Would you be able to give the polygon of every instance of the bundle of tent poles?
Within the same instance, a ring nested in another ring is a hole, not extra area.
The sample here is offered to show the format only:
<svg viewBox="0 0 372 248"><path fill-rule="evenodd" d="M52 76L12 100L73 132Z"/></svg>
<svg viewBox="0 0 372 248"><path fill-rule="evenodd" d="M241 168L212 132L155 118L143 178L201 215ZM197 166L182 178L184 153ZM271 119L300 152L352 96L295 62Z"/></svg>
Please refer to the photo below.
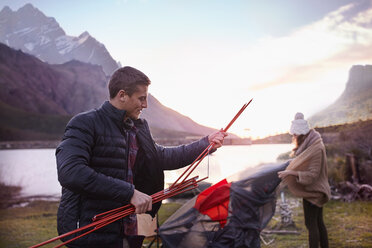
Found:
<svg viewBox="0 0 372 248"><path fill-rule="evenodd" d="M53 242L83 231L86 231L79 235L60 244L53 248L58 248L84 236L131 214L135 213L135 207L130 204L126 205L103 213L97 215L93 217L92 223L56 237L36 245L29 247L32 248L40 247ZM152 199L152 203L156 203L169 198L176 195L183 193L196 188L199 186L198 183L208 178L208 177L198 180L198 176L193 177L189 178L190 175L201 162L209 153L214 147L215 143L211 142L207 148L194 160L180 176L170 187L161 191L151 195ZM247 103L243 105L243 106L226 127L221 131L227 132L230 127L243 112L253 99L252 99ZM179 183L177 182L182 181Z"/></svg>

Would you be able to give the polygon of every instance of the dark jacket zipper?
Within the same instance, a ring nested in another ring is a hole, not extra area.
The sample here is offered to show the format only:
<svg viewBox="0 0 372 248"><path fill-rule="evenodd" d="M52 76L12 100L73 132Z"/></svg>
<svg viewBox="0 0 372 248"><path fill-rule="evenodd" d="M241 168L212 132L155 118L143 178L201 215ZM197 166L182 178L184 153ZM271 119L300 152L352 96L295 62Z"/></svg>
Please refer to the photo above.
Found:
<svg viewBox="0 0 372 248"><path fill-rule="evenodd" d="M81 212L81 196L79 196L78 205L78 213L76 227L79 228L80 228L80 224Z"/></svg>

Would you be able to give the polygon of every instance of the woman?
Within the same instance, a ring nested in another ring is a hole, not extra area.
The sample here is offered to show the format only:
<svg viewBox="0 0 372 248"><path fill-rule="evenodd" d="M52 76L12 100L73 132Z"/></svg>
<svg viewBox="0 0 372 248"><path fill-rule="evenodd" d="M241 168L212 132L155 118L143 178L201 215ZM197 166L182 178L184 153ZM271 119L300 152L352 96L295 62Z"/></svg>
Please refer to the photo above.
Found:
<svg viewBox="0 0 372 248"><path fill-rule="evenodd" d="M328 237L326 228L323 221L323 205L330 199L330 189L328 181L327 168L327 161L325 149L322 139L319 133L313 129L310 129L308 123L304 118L303 113L296 113L295 117L290 128L290 134L294 136L292 139L295 146L292 153L295 157L290 163L285 171L278 172L279 177L285 185L287 185L291 193L296 196L303 198L303 205L305 220L305 224L308 230L309 236L309 248L317 248L319 244L323 248L328 247Z"/></svg>

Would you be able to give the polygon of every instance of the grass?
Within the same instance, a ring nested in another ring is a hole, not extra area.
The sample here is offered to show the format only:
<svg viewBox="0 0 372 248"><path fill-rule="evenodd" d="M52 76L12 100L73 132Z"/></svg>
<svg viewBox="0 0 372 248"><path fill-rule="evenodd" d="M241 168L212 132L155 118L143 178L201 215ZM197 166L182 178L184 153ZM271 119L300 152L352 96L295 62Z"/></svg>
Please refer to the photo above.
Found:
<svg viewBox="0 0 372 248"><path fill-rule="evenodd" d="M42 201L34 201L30 205L23 207L0 209L0 247L22 248L31 246L57 236L56 225L56 217L58 202ZM330 247L346 247L350 248L354 247L363 248L372 247L372 202L356 202L348 203L337 201L331 201L324 206L324 219L328 230ZM300 234L298 235L264 235L265 241L274 240L272 244L268 245L261 244L263 248L271 248L308 247L307 242L307 232L305 228L301 200L299 199L291 199L295 202L293 210L293 217L296 227ZM176 203L163 204L159 212L159 219L160 225L182 205ZM272 228L279 223L280 217L277 213L267 226ZM46 247L54 247L58 242L54 243ZM145 243L149 243L151 239L147 239Z"/></svg>
<svg viewBox="0 0 372 248"><path fill-rule="evenodd" d="M329 243L329 247L334 247L363 248L372 247L372 202L362 202L358 201L350 203L335 201L330 201L323 208L324 221L328 231ZM297 205L293 210L293 219L295 223L297 231L301 234L297 235L281 235L277 234L273 235L264 235L265 240L268 241L273 239L275 241L269 245L262 245L263 248L275 248L302 247L308 247L308 242L307 231L305 226L301 199L294 199L297 201ZM274 228L281 216L277 213L268 225L268 228Z"/></svg>
<svg viewBox="0 0 372 248"><path fill-rule="evenodd" d="M182 206L182 204L178 203L165 203L167 204L162 204L161 208L160 208L158 213L159 219L159 225L162 225L176 210Z"/></svg>
<svg viewBox="0 0 372 248"><path fill-rule="evenodd" d="M0 209L6 208L15 204L17 201L15 200L19 194L21 190L21 187L17 186L10 186L0 182Z"/></svg>
<svg viewBox="0 0 372 248"><path fill-rule="evenodd" d="M53 237L57 236L56 224L56 217L58 202L35 201L24 207L9 208L0 210L0 247L22 248L31 246L40 243ZM58 242L51 244L43 247L54 247Z"/></svg>
<svg viewBox="0 0 372 248"><path fill-rule="evenodd" d="M59 202L43 201L35 201L24 207L19 207L3 209L0 209L0 248L22 248L32 246L52 238L58 235L56 228L57 224L56 220L57 210ZM161 224L182 205L181 204L175 203L166 203L168 204L163 204L159 211L159 223ZM55 242L42 247L53 247L62 242Z"/></svg>

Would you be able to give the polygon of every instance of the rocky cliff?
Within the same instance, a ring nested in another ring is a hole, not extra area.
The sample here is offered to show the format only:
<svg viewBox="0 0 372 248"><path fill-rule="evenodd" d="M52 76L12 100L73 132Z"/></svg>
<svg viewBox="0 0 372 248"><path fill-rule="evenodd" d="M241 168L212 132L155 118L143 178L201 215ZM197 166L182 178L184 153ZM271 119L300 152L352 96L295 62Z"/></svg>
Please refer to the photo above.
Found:
<svg viewBox="0 0 372 248"><path fill-rule="evenodd" d="M27 4L16 11L13 11L7 6L2 9L0 13L0 42L1 42L13 48L20 49L24 52L31 54L43 61L53 64L61 64L72 60L76 60L97 65L101 65L106 75L110 75L121 65L113 59L103 44L94 39L87 31L76 37L67 35L54 18L45 16L42 12L30 4Z"/></svg>
<svg viewBox="0 0 372 248"><path fill-rule="evenodd" d="M64 125L72 115L98 107L108 98L107 83L109 79L105 74L101 66L89 64L74 60L63 64L55 65L48 64L20 50L15 50L5 45L0 43L0 140L11 135L11 140L17 140L27 137L31 139L44 139L53 138L62 134ZM162 105L156 98L149 94L149 108L145 110L142 117L147 119L155 135L162 138L170 137L175 138L208 134L214 130L200 125L187 117L173 110ZM44 136L44 132L53 134Z"/></svg>
<svg viewBox="0 0 372 248"><path fill-rule="evenodd" d="M78 61L72 61L58 65L52 65L45 63L34 57L19 50L17 51L10 48L3 44L0 44L0 83L0 101L12 106L23 110L41 114L71 115L97 107L97 103L102 103L107 97L107 93L106 84L108 79L100 66L96 65L88 64Z"/></svg>
<svg viewBox="0 0 372 248"><path fill-rule="evenodd" d="M372 119L372 65L353 65L349 72L349 77L344 91L340 97L331 105L309 118L310 124L315 127L322 127L331 125L355 122L359 120L365 120Z"/></svg>

